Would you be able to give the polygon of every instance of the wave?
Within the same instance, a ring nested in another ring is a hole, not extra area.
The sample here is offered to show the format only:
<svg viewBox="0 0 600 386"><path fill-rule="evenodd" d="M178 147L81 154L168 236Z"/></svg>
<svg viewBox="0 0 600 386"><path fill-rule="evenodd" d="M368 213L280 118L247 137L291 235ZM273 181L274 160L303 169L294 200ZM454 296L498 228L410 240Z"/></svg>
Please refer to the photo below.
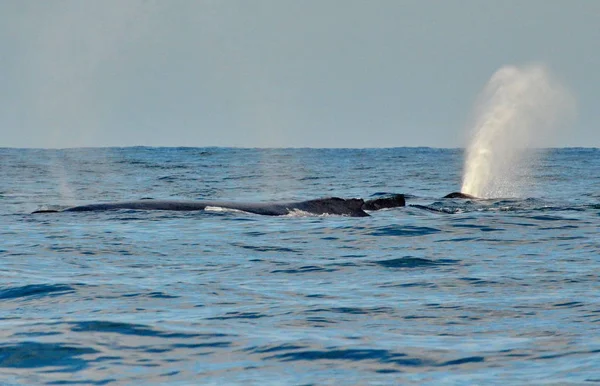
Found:
<svg viewBox="0 0 600 386"><path fill-rule="evenodd" d="M11 287L0 287L0 300L19 299L17 298L30 297L55 296L75 292L75 288L69 285L63 284L32 284L28 285Z"/></svg>
<svg viewBox="0 0 600 386"><path fill-rule="evenodd" d="M436 260L414 257L408 257L397 258L385 260L376 260L371 263L382 266L388 268L417 268L432 267L444 265L448 265L453 264L458 262L457 260L445 259Z"/></svg>
<svg viewBox="0 0 600 386"><path fill-rule="evenodd" d="M591 210L596 210L600 208L600 204L592 203L587 203L575 204L568 202L560 202L548 201L536 198L525 198L523 199L449 199L437 200L432 203L408 203L407 207L425 211L446 214L456 214L476 212L523 212L527 213L536 212L583 212ZM423 201L422 199L417 201Z"/></svg>

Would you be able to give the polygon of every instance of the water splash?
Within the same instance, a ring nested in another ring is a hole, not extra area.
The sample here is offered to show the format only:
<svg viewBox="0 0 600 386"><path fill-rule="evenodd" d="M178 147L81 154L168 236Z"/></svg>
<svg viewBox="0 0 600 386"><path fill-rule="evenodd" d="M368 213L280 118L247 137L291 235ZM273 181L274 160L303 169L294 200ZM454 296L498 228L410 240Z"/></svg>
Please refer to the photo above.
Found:
<svg viewBox="0 0 600 386"><path fill-rule="evenodd" d="M555 80L544 66L540 65L518 66L504 66L492 76L476 106L472 140L467 148L461 192L484 198L517 196L528 181L528 170L534 161L527 150L542 144L547 145L555 130L574 109L574 101L568 91Z"/></svg>
<svg viewBox="0 0 600 386"><path fill-rule="evenodd" d="M55 182L56 180L59 195L65 205L75 205L76 202L74 190L68 178L69 174L64 165L69 161L66 161L64 153L59 150L53 152L49 161L49 170Z"/></svg>

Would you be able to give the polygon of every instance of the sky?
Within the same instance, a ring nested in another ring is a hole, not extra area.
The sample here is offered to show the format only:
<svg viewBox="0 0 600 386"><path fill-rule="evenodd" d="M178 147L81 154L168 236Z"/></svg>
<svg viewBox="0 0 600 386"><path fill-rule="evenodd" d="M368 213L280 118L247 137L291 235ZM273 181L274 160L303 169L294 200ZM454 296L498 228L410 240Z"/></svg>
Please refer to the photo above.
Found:
<svg viewBox="0 0 600 386"><path fill-rule="evenodd" d="M463 147L467 143L469 119L477 98L492 75L505 65L544 64L576 100L576 116L549 138L540 138L539 146L561 147L572 146L600 147L600 0L509 0L188 0L53 0L0 0L0 147L176 146L297 147L399 147L406 146Z"/></svg>

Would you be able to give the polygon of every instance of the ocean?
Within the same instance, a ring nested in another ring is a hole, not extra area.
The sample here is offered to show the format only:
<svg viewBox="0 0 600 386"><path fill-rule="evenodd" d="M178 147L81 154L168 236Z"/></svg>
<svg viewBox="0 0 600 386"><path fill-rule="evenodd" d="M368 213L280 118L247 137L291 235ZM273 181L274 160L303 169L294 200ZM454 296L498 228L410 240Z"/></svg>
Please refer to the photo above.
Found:
<svg viewBox="0 0 600 386"><path fill-rule="evenodd" d="M254 385L527 384L600 384L600 148L537 149L514 186L515 196L483 200L441 199L448 193L460 190L464 157L463 149L402 148L374 149L127 148L39 149L0 149L0 385L237 384ZM216 208L198 212L116 210L103 212L30 214L35 210L131 199L214 199L246 202L303 200L329 196L370 198L382 193L405 193L408 206L373 212L365 218L300 214L272 217Z"/></svg>

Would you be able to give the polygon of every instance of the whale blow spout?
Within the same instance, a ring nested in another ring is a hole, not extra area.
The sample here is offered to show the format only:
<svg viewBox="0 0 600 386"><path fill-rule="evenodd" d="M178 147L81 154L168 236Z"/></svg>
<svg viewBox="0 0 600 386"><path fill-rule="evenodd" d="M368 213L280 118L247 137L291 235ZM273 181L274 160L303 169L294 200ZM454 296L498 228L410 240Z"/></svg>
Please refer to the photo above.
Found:
<svg viewBox="0 0 600 386"><path fill-rule="evenodd" d="M557 130L569 122L574 112L575 102L569 91L562 86L543 65L530 65L526 66L504 66L492 76L479 99L474 112L474 121L471 128L472 138L465 152L463 182L460 191L484 198L520 196L529 184L530 168L536 162L534 148L547 147Z"/></svg>

